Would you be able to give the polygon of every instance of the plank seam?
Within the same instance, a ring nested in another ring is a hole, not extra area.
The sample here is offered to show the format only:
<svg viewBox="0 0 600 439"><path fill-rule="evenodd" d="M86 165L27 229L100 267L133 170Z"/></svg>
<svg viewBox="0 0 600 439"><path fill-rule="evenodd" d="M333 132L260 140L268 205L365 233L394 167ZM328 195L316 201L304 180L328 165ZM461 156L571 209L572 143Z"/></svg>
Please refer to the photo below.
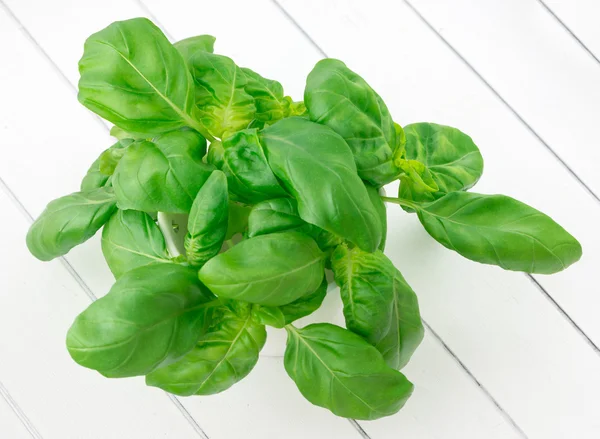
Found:
<svg viewBox="0 0 600 439"><path fill-rule="evenodd" d="M0 383L0 394L30 434L34 439L44 439L27 416L14 399L10 394L1 381Z"/></svg>
<svg viewBox="0 0 600 439"><path fill-rule="evenodd" d="M556 309L569 323L584 339L595 352L600 356L600 348L594 342L570 316L566 312L550 294L546 290L537 280L535 277L530 274L525 274L529 279Z"/></svg>
<svg viewBox="0 0 600 439"><path fill-rule="evenodd" d="M0 5L11 19L14 21L18 28L29 40L40 53L50 64L54 70L58 72L63 81L67 83L72 90L76 93L77 89L69 80L63 72L22 23L10 8L5 4L3 0L0 0ZM192 415L187 410L176 397L164 392L199 436L203 439L209 439L209 438ZM97 298L88 285L65 257L60 257L59 260L63 266L79 285L93 303ZM24 205L0 176L0 186L23 215L32 223L34 219L30 212L26 209ZM98 121L105 130L110 130L99 117L94 115L94 119Z"/></svg>
<svg viewBox="0 0 600 439"><path fill-rule="evenodd" d="M525 433L511 416L500 404L480 381L475 376L470 370L459 358L454 352L436 332L432 328L424 319L423 323L426 328L442 346L455 361L476 384L480 389L496 407L507 422L520 434L522 438L527 439L528 437Z"/></svg>
<svg viewBox="0 0 600 439"><path fill-rule="evenodd" d="M600 198L577 174L541 136L510 104L507 100L503 98L500 94L469 62L456 48L437 31L434 26L430 24L424 16L407 0L402 0L425 25L431 31L445 44L447 48L453 52L463 63L505 106L540 142L557 160L568 172L585 190L590 195L600 204Z"/></svg>
<svg viewBox="0 0 600 439"><path fill-rule="evenodd" d="M566 23L562 21L554 11L542 0L536 0L566 31L598 64L600 64L600 60L587 46L570 28Z"/></svg>
<svg viewBox="0 0 600 439"><path fill-rule="evenodd" d="M466 366L424 319L422 319L424 325L428 330L454 360L464 371L468 376L479 388L482 392L495 406L505 420L525 439L528 438L519 426L503 407L499 403ZM277 0L271 0L288 20L304 35L307 39L324 57L328 57L325 52L316 42L300 25ZM366 436L366 433L359 423L354 420L349 420L359 433Z"/></svg>

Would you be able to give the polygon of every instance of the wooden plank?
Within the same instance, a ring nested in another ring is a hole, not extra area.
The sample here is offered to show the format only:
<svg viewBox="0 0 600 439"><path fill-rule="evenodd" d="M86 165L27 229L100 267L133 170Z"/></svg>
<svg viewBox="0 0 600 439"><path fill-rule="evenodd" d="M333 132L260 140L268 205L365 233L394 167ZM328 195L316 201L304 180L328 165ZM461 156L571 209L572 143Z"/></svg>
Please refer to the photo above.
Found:
<svg viewBox="0 0 600 439"><path fill-rule="evenodd" d="M486 193L505 193L516 197L548 213L576 235L583 243L585 256L579 264L560 274L536 278L586 331L598 339L600 326L592 312L599 304L593 275L598 259L600 208L540 143L438 38L402 3L327 2L287 0L282 4L328 55L342 59L362 75L380 92L398 121L405 124L421 120L430 120L459 127L474 138L486 160L486 172L475 190ZM472 263L443 248L426 236L416 219L393 207L389 211L392 228L388 237L388 252L417 291L424 316L480 381L524 430L531 437L594 437L600 430L594 411L600 402L597 396L600 382L593 369L600 366L600 360L594 351L524 275Z"/></svg>
<svg viewBox="0 0 600 439"><path fill-rule="evenodd" d="M351 437L355 434L347 422L330 416L327 412L313 407L303 400L287 378L273 380L272 376L281 376L283 369L271 370L279 360L264 359L249 377L229 392L209 398L190 398L182 400L212 438L229 437L234 433L248 437L250 423L256 437L309 436L321 437L323 430L331 437ZM369 431L375 431L379 439L395 434L392 428L413 422L407 431L414 437L432 437L434 431L444 431L457 437L467 437L468 432L477 433L477 437L486 436L491 431L499 437L514 437L514 433L492 405L441 346L427 338L419 354L427 364L414 363L414 378L420 389L398 419L394 418L369 425ZM236 14L238 29L244 29L242 17L259 16L272 24L281 57L273 63L273 52L255 49L274 37L268 29L260 27L262 33L240 36L226 18L228 5L199 5L189 3L174 5L177 10L198 10L198 14L179 14L170 16L185 22L185 27L169 26L180 30L180 38L196 33L213 32L219 37L217 46L243 63L264 73L282 79L291 92L300 98L306 73L319 56L288 23L271 4L267 2L269 15L252 15L251 7ZM51 154L44 156L44 161L31 161L17 173L12 171L13 166L2 167L0 175L10 174L7 178L25 204L39 211L51 194L35 195L26 175L35 174L44 163L67 172L70 180L62 184L67 188L77 183L79 170L87 164L79 151L80 139L89 135L98 136L92 123L83 117L79 107L65 97L64 89L54 97L45 88L61 90L59 82L45 79L53 84L34 90L40 94L48 93L50 101L61 100L61 110L72 123L74 132L60 133L67 136L62 142L54 141L69 158L68 165ZM78 56L62 54L61 47L68 47L69 42L56 37L71 38L67 32L49 35L55 31L48 23L63 23L62 12L68 9L66 4L55 2L52 8L44 9L44 21L23 13L34 10L31 2L24 1L11 4L21 21L49 55L61 54L63 63L76 62ZM103 3L103 8L87 11L87 5L68 13L78 17L77 27L88 19L101 28L112 19L113 4ZM92 254L98 254L96 243L71 253L70 259L79 271L94 268ZM18 134L20 130L26 130L26 124L19 125L21 118L9 119L12 133L11 144L23 148L29 144L38 145L34 135L22 140ZM37 59L27 68L18 65L9 78L22 77L18 72L30 70L51 79L54 74ZM198 29L196 17L202 12L209 17L222 17L222 21L209 29ZM248 422L222 422L223 413L235 413L236 417L247 418ZM271 412L276 409L289 413L282 422L275 422ZM264 400L263 391L267 382L271 393L273 399ZM57 120L51 118L44 130L51 132ZM102 275L100 281L90 283L97 293L102 282ZM58 194L68 189L40 188ZM17 53L27 53L28 48L18 47ZM248 413L248 406L256 408L252 414ZM78 8L79 3L67 5L71 8ZM34 77L24 77L24 84ZM104 143L98 140L98 150ZM414 404L418 411L409 408ZM161 21L167 16L161 13ZM96 23L103 17L104 23Z"/></svg>
<svg viewBox="0 0 600 439"><path fill-rule="evenodd" d="M28 431L14 411L12 409L6 400L0 396L0 437L12 439L30 439L31 437Z"/></svg>
<svg viewBox="0 0 600 439"><path fill-rule="evenodd" d="M590 52L592 56L598 61L600 58L600 32L598 32L598 20L600 17L600 3L596 0L539 0L573 33Z"/></svg>
<svg viewBox="0 0 600 439"><path fill-rule="evenodd" d="M589 147L590 139L589 130L581 127L595 127L600 113L600 96L599 65L556 21L537 1L507 0L458 0L451 2L440 0L411 0L413 4L433 27L440 29L443 36L527 122L588 186L600 198L600 177L596 164L600 162L600 149Z"/></svg>
<svg viewBox="0 0 600 439"><path fill-rule="evenodd" d="M64 346L65 334L75 316L89 304L89 300L82 292L80 287L58 261L43 264L33 258L22 243L29 223L4 192L0 190L0 239L3 244L3 251L0 259L3 269L0 283L0 332L5 335L0 338L0 379L43 438L72 438L145 437L150 438L194 438L199 437L163 393L150 394L141 390L142 380L107 380L100 375L74 364ZM0 17L0 26L5 24Z"/></svg>

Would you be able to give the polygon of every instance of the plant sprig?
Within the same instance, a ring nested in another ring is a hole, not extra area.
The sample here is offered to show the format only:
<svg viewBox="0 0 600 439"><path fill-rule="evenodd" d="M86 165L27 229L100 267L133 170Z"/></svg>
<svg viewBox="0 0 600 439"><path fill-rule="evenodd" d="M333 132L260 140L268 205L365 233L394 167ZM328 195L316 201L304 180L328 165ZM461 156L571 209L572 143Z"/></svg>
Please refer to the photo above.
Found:
<svg viewBox="0 0 600 439"><path fill-rule="evenodd" d="M215 38L204 34L172 44L148 19L140 18L114 23L88 38L80 64L79 102L115 125L111 132L118 140L90 166L78 192L52 201L28 231L27 244L32 254L43 261L61 256L102 229L102 252L116 280L109 292L78 315L67 335L67 348L75 361L108 377L146 376L146 383L178 395L204 395L224 391L250 373L266 340L265 325L285 329L289 336L283 365L301 392L311 403L327 408L340 417L375 419L396 413L410 396L414 387L401 372L420 343L424 333L416 294L385 254L387 223L385 201L416 214L427 232L442 245L474 261L530 273L556 273L580 259L582 250L576 239L546 215L510 197L466 192L481 178L484 160L472 139L457 129L432 123L396 124L381 97L358 75L339 60L321 59L308 76L303 102L285 95L282 85L213 52ZM299 328L292 323L318 310L327 292L329 270L340 288L346 328L322 322ZM380 188L393 180L401 180L397 197L380 196Z"/></svg>

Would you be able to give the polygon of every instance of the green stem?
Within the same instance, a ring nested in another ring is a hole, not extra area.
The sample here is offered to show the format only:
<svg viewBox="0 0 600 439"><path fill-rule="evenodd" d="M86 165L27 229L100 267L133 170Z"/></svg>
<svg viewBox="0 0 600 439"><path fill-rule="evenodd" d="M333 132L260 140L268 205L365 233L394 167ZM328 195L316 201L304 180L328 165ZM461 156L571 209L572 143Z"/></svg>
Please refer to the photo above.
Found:
<svg viewBox="0 0 600 439"><path fill-rule="evenodd" d="M405 200L398 198L389 197L381 196L382 199L386 202L392 203L411 208L415 210L419 210L419 206L417 204L410 202L412 201Z"/></svg>

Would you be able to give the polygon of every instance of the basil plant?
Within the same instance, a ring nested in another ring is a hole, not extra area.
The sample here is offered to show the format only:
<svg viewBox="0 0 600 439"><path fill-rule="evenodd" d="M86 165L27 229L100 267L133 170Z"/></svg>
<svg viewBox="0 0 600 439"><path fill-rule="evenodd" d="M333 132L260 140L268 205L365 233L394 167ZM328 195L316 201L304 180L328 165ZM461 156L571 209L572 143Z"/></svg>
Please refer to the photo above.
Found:
<svg viewBox="0 0 600 439"><path fill-rule="evenodd" d="M342 417L369 420L395 414L410 397L414 385L400 372L421 342L424 333L416 294L384 252L387 225L385 201L400 205L407 213L416 214L428 234L442 245L474 261L521 272L549 274L561 271L579 259L583 250L577 240L545 214L508 196L467 192L481 177L484 159L470 137L455 128L433 123L397 124L380 96L359 76L338 59L321 59L308 75L303 102L286 96L280 84L213 52L214 38L205 34L172 44L150 20L139 18L114 23L89 37L80 61L79 102L114 125L115 140L88 169L79 191L51 202L29 230L26 242L33 256L45 261L61 256L102 229L101 250L116 280L109 292L76 317L67 335L67 348L74 361L109 378L145 375L147 384L181 396L214 394L225 390L252 372L267 337L265 326L286 329L288 337L283 367L307 400ZM328 277L340 287L346 329L324 322L297 328L293 322L319 309L327 291ZM399 179L398 197L381 197L380 187Z"/></svg>

